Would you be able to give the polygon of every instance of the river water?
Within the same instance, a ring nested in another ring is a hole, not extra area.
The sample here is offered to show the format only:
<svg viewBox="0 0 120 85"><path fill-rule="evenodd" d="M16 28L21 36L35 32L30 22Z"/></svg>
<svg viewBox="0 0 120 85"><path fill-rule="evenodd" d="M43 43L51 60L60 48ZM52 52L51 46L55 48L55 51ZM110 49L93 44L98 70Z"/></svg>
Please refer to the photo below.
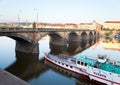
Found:
<svg viewBox="0 0 120 85"><path fill-rule="evenodd" d="M104 54L108 56L110 58L114 60L120 60L120 41L116 39L110 39L100 38L96 40L95 41L93 44L89 45L84 42L83 44L77 42L77 43L74 42L66 47L67 46L61 46L50 44L49 45L49 40L43 39L39 41L39 44L40 54L30 54L18 52L15 52L15 40L12 39L7 37L0 37L0 68L8 71L26 81L32 85L91 85L91 83L92 82L88 81L80 76L71 72L67 71L52 64L46 61L44 61L40 60L44 57L44 52L49 52L58 54L61 53L66 53L69 55L75 56L78 55L85 55L90 56L94 58L96 58L98 54Z"/></svg>

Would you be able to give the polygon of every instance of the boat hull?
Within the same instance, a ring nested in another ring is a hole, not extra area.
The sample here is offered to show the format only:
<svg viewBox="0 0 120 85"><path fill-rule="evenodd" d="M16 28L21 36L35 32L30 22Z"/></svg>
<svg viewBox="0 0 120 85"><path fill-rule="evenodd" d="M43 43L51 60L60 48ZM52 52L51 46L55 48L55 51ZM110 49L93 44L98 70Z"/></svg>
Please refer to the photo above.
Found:
<svg viewBox="0 0 120 85"><path fill-rule="evenodd" d="M90 80L90 78L87 74L80 72L79 73L71 69L67 68L63 66L61 66L57 63L52 61L52 60L47 57L45 57L45 61L46 59L47 61L56 65L64 69L75 73L87 79L88 80Z"/></svg>
<svg viewBox="0 0 120 85"><path fill-rule="evenodd" d="M69 68L64 65L63 67L62 63L63 65L63 62L55 61L51 59L46 55L45 57L45 61L46 60L51 63L56 65L62 68L75 73L81 76L82 76L90 81L90 80L94 80L99 81L108 85L120 85L120 83L119 83L105 79L92 74L92 72L90 73L89 74L87 69L87 72L77 71L73 69L72 70L69 66ZM101 85L101 84L100 83L100 85ZM102 83L102 85L103 85L103 84Z"/></svg>

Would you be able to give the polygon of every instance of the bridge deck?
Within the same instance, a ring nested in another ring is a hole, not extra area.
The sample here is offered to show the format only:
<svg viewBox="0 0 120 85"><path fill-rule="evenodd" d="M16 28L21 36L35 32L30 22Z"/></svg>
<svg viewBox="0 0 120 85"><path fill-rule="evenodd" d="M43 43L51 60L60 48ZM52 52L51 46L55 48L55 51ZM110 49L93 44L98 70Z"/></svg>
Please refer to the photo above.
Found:
<svg viewBox="0 0 120 85"><path fill-rule="evenodd" d="M85 30L81 29L83 30L75 28L73 29L68 29L70 28L66 29L52 28L0 28L0 32L50 32L51 31L56 32L60 32L73 31L96 31L94 30L89 30L91 29Z"/></svg>

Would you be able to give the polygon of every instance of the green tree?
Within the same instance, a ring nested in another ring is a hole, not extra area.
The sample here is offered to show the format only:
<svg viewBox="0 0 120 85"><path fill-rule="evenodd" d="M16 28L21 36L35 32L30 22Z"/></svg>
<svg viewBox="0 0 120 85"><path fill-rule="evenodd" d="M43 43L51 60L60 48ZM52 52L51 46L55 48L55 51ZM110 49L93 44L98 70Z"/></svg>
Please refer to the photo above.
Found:
<svg viewBox="0 0 120 85"><path fill-rule="evenodd" d="M36 22L33 23L33 28L36 28Z"/></svg>
<svg viewBox="0 0 120 85"><path fill-rule="evenodd" d="M109 31L104 34L107 36L109 36L113 34L113 32L111 31Z"/></svg>

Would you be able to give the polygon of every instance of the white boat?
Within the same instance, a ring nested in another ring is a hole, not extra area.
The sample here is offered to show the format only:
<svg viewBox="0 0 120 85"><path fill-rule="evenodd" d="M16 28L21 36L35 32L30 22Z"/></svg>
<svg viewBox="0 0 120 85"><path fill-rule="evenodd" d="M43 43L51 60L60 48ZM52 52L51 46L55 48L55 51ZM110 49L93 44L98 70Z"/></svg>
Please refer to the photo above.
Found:
<svg viewBox="0 0 120 85"><path fill-rule="evenodd" d="M49 54L45 54L45 59L50 62L58 66L70 71L74 72L87 78L92 80L92 79L106 84L111 85L120 85L120 62L116 61L114 61L109 59L108 60L106 56L98 56L98 59L93 59L87 56L77 56L76 58L74 57L67 57L63 55L55 55L51 54L47 53Z"/></svg>

